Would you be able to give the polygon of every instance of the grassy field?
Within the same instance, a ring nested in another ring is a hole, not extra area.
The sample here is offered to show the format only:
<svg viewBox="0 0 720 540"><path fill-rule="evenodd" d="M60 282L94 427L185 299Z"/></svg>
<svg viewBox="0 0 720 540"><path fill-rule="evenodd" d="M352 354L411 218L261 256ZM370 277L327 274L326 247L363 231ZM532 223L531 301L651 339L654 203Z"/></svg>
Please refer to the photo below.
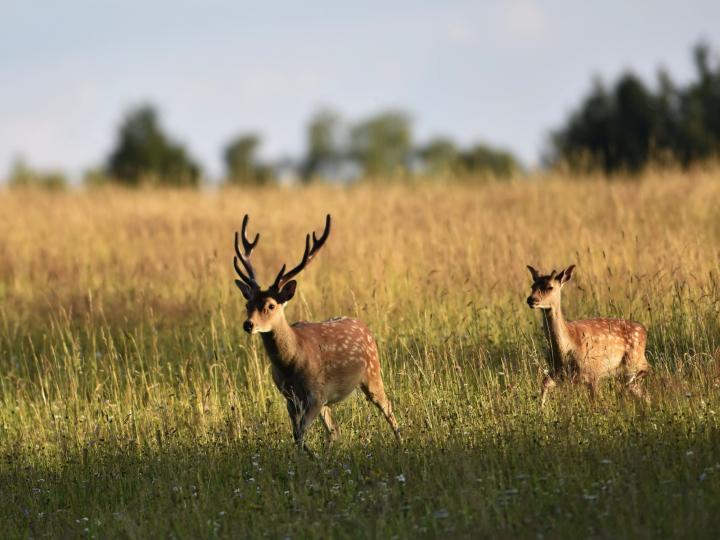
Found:
<svg viewBox="0 0 720 540"><path fill-rule="evenodd" d="M720 169L689 173L653 172L636 181L552 178L519 179L509 184L326 187L209 192L100 190L86 193L0 192L0 533L3 537L192 538L233 537L375 537L618 538L717 537L720 514ZM288 308L289 320L356 316L366 321L378 339L386 384L406 441L400 448L377 411L358 395L334 409L342 438L330 447L318 422L309 432L317 460L296 454L283 401L272 384L262 343L241 331L245 303L233 283L232 239L245 211L262 237L254 258L263 284L271 280L281 264L299 261L305 232L322 226L326 211L336 218L327 248L299 279L299 292ZM552 395L546 411L538 411L538 391L545 363L539 315L524 304L530 284L526 263L546 270L576 263L575 278L564 290L564 308L569 319L602 314L634 318L649 327L648 357L654 370L646 385L653 404L642 407L609 381L594 405L582 388L564 387Z"/></svg>

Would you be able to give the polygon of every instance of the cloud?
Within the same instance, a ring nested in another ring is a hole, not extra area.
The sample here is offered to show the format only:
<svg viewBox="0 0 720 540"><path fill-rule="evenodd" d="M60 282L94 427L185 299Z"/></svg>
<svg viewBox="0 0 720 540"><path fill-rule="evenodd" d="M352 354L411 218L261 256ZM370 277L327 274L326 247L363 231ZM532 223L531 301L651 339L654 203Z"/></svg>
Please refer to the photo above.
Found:
<svg viewBox="0 0 720 540"><path fill-rule="evenodd" d="M546 28L546 20L537 2L533 0L512 0L508 6L504 22L505 30L512 35L520 37L533 37L543 34Z"/></svg>

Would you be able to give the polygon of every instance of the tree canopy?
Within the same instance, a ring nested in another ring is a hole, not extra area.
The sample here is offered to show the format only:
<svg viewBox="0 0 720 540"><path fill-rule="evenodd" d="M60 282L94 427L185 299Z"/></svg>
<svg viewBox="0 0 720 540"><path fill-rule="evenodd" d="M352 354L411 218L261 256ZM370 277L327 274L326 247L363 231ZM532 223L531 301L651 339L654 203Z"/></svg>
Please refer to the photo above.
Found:
<svg viewBox="0 0 720 540"><path fill-rule="evenodd" d="M350 154L360 165L366 176L373 177L392 175L400 171L406 170L412 145L412 134L410 117L405 113L400 111L387 111L371 117L359 123L352 128L350 135Z"/></svg>
<svg viewBox="0 0 720 540"><path fill-rule="evenodd" d="M308 180L317 177L337 176L344 156L345 136L345 129L339 114L334 111L326 109L315 114L311 119L306 130L307 146L306 156L303 161L301 173L304 180Z"/></svg>
<svg viewBox="0 0 720 540"><path fill-rule="evenodd" d="M576 110L571 113L565 125L552 134L551 143L550 164L564 163L575 169L601 169L607 173L622 171L639 171L653 159L670 158L685 166L720 154L720 61L711 62L709 48L701 43L694 51L696 78L684 87L676 87L666 72L659 73L657 90L650 89L633 73L623 74L611 89L607 89L601 81L596 81L591 91Z"/></svg>
<svg viewBox="0 0 720 540"><path fill-rule="evenodd" d="M147 104L133 109L126 116L119 129L116 145L107 160L106 171L111 178L127 185L137 185L144 182L175 186L196 185L200 177L200 169L181 144L176 142L163 131L156 110Z"/></svg>
<svg viewBox="0 0 720 540"><path fill-rule="evenodd" d="M510 152L492 147L486 144L478 143L467 148L460 148L449 138L439 137L432 140L419 150L419 154L424 172L429 175L448 174L458 177L484 177L507 178L521 169L517 160Z"/></svg>
<svg viewBox="0 0 720 540"><path fill-rule="evenodd" d="M231 184L241 185L256 184L263 184L269 182L272 178L272 171L269 167L258 162L258 159L256 154L261 142L260 136L255 134L244 134L236 137L226 146L224 153L224 158L227 182Z"/></svg>

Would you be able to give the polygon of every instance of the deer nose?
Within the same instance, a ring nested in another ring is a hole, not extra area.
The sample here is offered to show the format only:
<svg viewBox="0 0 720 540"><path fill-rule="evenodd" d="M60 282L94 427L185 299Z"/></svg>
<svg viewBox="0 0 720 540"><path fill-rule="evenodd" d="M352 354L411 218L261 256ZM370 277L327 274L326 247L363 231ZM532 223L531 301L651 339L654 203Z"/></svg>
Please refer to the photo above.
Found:
<svg viewBox="0 0 720 540"><path fill-rule="evenodd" d="M531 296L530 295L527 299L527 303L531 308L535 307L536 303L536 300Z"/></svg>
<svg viewBox="0 0 720 540"><path fill-rule="evenodd" d="M251 333L253 329L254 325L252 321L248 320L246 320L243 324L243 328L247 333Z"/></svg>

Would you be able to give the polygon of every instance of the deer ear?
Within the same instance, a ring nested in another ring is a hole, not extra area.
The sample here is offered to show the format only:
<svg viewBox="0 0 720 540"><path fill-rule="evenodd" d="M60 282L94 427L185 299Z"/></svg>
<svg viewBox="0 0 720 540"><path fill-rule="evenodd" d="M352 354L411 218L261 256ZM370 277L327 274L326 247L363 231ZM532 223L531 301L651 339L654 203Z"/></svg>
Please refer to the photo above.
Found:
<svg viewBox="0 0 720 540"><path fill-rule="evenodd" d="M562 284L563 284L569 281L572 277L573 272L575 267L575 265L570 265L570 266L566 268L558 275L556 279Z"/></svg>
<svg viewBox="0 0 720 540"><path fill-rule="evenodd" d="M531 274L533 280L536 281L537 281L540 276L540 273L533 267L529 265L527 265L527 267Z"/></svg>
<svg viewBox="0 0 720 540"><path fill-rule="evenodd" d="M279 291L277 300L281 303L285 303L294 297L297 284L296 280L291 280L283 286L283 288Z"/></svg>
<svg viewBox="0 0 720 540"><path fill-rule="evenodd" d="M244 297L246 300L250 300L253 292L251 287L241 280L237 279L236 278L235 283L242 293Z"/></svg>

